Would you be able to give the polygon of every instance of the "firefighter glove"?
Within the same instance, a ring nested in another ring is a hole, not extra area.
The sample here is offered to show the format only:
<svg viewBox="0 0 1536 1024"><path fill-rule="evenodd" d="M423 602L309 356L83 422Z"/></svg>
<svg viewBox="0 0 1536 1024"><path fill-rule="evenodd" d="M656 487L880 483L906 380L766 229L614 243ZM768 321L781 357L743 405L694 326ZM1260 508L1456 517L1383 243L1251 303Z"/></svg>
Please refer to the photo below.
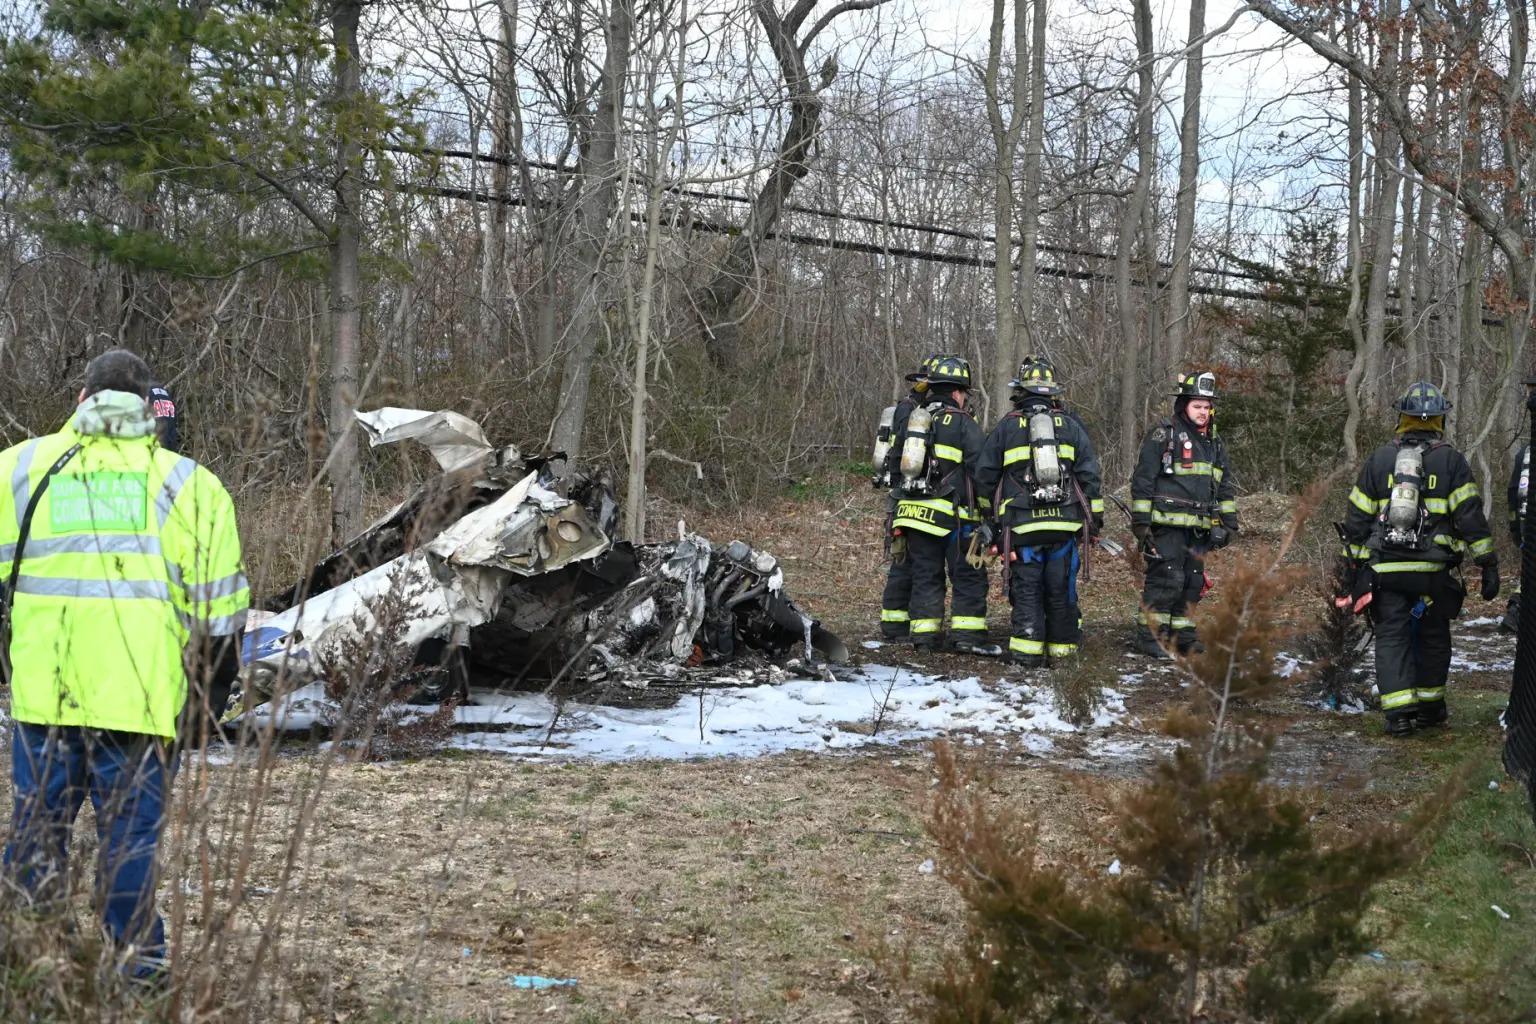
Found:
<svg viewBox="0 0 1536 1024"><path fill-rule="evenodd" d="M892 562L896 564L904 563L907 558L907 544L905 536L898 533L892 539L890 546L890 551Z"/></svg>
<svg viewBox="0 0 1536 1024"><path fill-rule="evenodd" d="M1358 574L1358 567L1352 559L1341 556L1336 560L1335 573L1336 584L1333 594L1334 605L1339 608L1349 610L1353 608L1355 590Z"/></svg>
<svg viewBox="0 0 1536 1024"><path fill-rule="evenodd" d="M1147 545L1150 532L1150 525L1146 523L1134 523L1131 528L1132 533L1138 542L1144 546Z"/></svg>
<svg viewBox="0 0 1536 1024"><path fill-rule="evenodd" d="M1095 538L1101 534L1104 526L1104 517L1103 513L1092 513L1091 518L1091 528L1090 532L1091 536Z"/></svg>
<svg viewBox="0 0 1536 1024"><path fill-rule="evenodd" d="M1482 566L1482 573L1480 594L1483 600L1492 601L1497 597L1500 587L1500 581L1498 565L1496 560L1487 563Z"/></svg>
<svg viewBox="0 0 1536 1024"><path fill-rule="evenodd" d="M1211 545L1213 549L1218 550L1228 546L1235 537L1235 531L1217 523L1211 530Z"/></svg>

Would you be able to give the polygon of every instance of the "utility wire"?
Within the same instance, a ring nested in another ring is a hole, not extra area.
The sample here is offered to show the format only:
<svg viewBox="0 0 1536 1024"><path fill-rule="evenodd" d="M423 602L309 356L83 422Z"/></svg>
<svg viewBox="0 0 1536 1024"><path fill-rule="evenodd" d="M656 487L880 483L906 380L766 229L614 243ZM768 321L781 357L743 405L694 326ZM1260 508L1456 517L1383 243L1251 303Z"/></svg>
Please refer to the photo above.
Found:
<svg viewBox="0 0 1536 1024"><path fill-rule="evenodd" d="M823 248L977 268L996 268L996 258L872 243L769 229L764 238ZM866 215L786 204L785 211L932 234L991 245L997 237L930 225L885 220ZM528 207L525 197L428 184L395 185L398 191L516 207ZM518 157L457 150L391 146L390 150L397 153L467 159L509 166L524 164ZM1276 301L1277 295L1266 291L1189 283L1191 294L1266 302ZM1036 264L1036 276L1114 284L1116 278L1102 272ZM754 199L745 195L672 187L665 190L675 194L750 205ZM1108 261L1115 259L1113 254L1036 242L1037 251ZM739 235L741 227L691 216L686 229L714 234ZM1251 272L1205 267L1192 267L1195 273L1278 284L1265 276ZM525 166L562 173L576 173L573 167L528 159ZM1164 289L1167 281L1131 280L1132 287ZM1483 326L1503 327L1504 320L1482 315ZM1344 285L1318 284L1319 291L1344 292ZM1401 308L1387 307L1383 312L1387 315L1402 316ZM642 215L632 210L627 215L632 222L642 222ZM1160 261L1155 266L1160 270L1171 269L1171 264ZM1438 320L1441 315L1432 312L1427 319Z"/></svg>

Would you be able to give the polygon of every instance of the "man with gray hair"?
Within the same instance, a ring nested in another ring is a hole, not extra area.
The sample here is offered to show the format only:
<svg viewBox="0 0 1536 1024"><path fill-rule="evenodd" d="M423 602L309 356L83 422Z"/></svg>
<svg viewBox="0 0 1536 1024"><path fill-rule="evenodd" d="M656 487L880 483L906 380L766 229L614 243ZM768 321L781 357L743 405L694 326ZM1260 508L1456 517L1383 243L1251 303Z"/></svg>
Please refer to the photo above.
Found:
<svg viewBox="0 0 1536 1024"><path fill-rule="evenodd" d="M132 352L114 348L90 361L74 415L63 429L0 453L0 539L0 579L6 580L9 628L0 649L10 658L13 801L12 838L4 853L5 869L22 889L53 908L67 873L69 836L85 797L90 796L101 840L97 885L102 914L124 969L136 979L164 976L165 932L154 905L156 855L175 766L172 745L188 694L188 666L207 666L210 645L238 637L249 601L232 501L213 473L155 443L155 420L147 400L153 382L148 366Z"/></svg>

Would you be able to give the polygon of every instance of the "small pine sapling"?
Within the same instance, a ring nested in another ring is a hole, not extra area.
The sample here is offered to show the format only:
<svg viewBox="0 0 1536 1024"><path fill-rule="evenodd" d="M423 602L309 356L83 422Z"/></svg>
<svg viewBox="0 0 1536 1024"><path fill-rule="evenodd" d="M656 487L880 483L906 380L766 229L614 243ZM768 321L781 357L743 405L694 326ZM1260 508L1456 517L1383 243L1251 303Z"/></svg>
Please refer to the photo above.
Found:
<svg viewBox="0 0 1536 1024"><path fill-rule="evenodd" d="M941 849L941 871L966 900L969 912L966 941L929 982L925 1016L935 1022L1041 1021L1076 1022L1430 1020L1438 1010L1396 1007L1379 997L1349 1003L1330 983L1331 969L1373 947L1362 921L1375 886L1421 861L1449 795L1428 798L1403 822L1334 830L1313 820L1314 794L1270 779L1270 762L1278 732L1247 710L1294 682L1277 673L1278 646L1288 635L1280 607L1304 570L1282 564L1297 528L1320 493L1314 488L1282 542L1267 555L1228 565L1224 600L1212 603L1200 621L1207 652L1176 659L1192 698L1168 716L1163 730L1178 746L1154 767L1150 781L1112 800L1120 872L1042 855L1035 824L1015 809L996 805L944 743L936 748L939 782L928 829Z"/></svg>

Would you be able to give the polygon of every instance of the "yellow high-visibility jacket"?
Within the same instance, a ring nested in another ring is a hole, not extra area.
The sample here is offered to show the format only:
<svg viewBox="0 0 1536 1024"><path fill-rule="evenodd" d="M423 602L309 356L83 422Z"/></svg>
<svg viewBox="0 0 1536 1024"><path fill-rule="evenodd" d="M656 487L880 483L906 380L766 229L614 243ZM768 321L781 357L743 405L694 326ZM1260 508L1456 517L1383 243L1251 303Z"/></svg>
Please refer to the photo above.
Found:
<svg viewBox="0 0 1536 1024"><path fill-rule="evenodd" d="M249 597L232 501L217 477L191 460L160 448L154 438L154 420L142 397L104 390L84 400L63 429L0 452L0 587L9 579L26 506L50 467L76 443L82 447L51 479L36 508L22 554L11 613L12 717L26 723L90 727L172 737L188 690L183 652L194 630L209 636L234 635L243 628Z"/></svg>

